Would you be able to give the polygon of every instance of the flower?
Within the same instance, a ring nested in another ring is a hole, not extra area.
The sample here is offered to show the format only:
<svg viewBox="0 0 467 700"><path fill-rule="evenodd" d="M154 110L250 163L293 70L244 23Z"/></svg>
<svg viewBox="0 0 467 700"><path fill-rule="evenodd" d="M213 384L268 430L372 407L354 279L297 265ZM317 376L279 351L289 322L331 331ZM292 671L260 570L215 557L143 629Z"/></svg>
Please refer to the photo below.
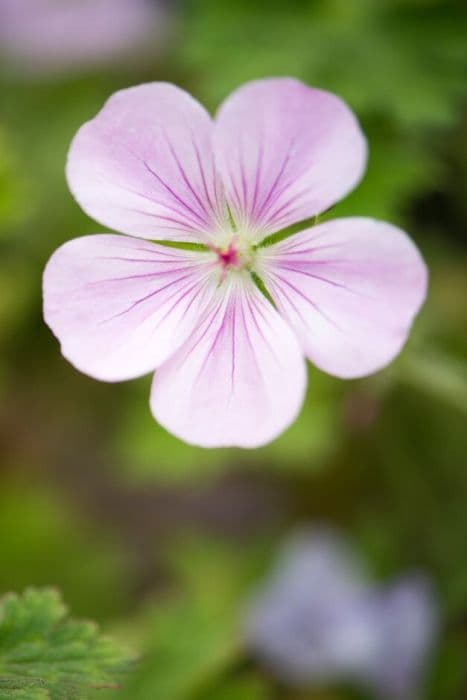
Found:
<svg viewBox="0 0 467 700"><path fill-rule="evenodd" d="M95 118L80 128L69 150L67 176L72 193L88 215L128 236L109 234L79 238L64 244L51 257L44 274L44 312L46 322L60 341L63 355L80 371L103 381L127 380L157 369L151 392L151 411L162 426L187 442L207 447L226 446L257 447L275 438L294 420L301 407L306 384L305 355L321 369L342 378L361 377L384 367L401 350L413 319L426 294L426 269L419 253L407 235L392 225L365 218L349 218L312 225L287 238L288 227L322 213L349 191L361 177L366 161L366 143L354 115L337 96L308 87L291 78L256 80L236 90L222 105L214 121L190 95L169 83L146 84L115 93Z"/></svg>
<svg viewBox="0 0 467 700"><path fill-rule="evenodd" d="M286 545L272 575L251 601L246 614L246 638L249 649L274 673L288 684L300 686L347 682L372 690L377 697L394 700L405 700L416 697L422 683L422 671L434 638L436 623L435 602L428 583L420 576L403 578L386 588L369 584L360 563L335 533L323 530L315 532L304 531Z"/></svg>
<svg viewBox="0 0 467 700"><path fill-rule="evenodd" d="M431 588L427 580L420 576L409 576L401 579L387 589L380 592L375 601L375 614L379 620L378 631L378 640L371 661L362 672L362 680L382 698L410 700L419 696L418 692L422 684L424 667L432 645L436 630L436 606Z"/></svg>
<svg viewBox="0 0 467 700"><path fill-rule="evenodd" d="M116 57L136 53L154 37L154 33L159 34L165 23L165 16L160 3L154 0L21 0L0 0L0 49L12 63L28 73L41 74L71 71L110 62Z"/></svg>

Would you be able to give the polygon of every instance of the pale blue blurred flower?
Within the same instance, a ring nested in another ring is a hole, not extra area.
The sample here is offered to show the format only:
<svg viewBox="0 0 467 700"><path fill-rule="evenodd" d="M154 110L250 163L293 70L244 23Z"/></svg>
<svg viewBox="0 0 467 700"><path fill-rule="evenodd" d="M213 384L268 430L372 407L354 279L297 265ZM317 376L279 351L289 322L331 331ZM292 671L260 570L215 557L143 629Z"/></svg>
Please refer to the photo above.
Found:
<svg viewBox="0 0 467 700"><path fill-rule="evenodd" d="M384 591L377 591L375 605L375 621L378 626L379 638L373 657L364 672L364 676L370 686L374 687L380 697L410 700L418 696L418 692L423 683L424 668L430 652L436 631L436 614L433 593L426 579L419 576L401 579Z"/></svg>
<svg viewBox="0 0 467 700"><path fill-rule="evenodd" d="M370 689L376 697L403 700L416 697L422 678L422 670L434 637L436 616L434 600L428 584L421 578L400 580L387 589L369 583L361 564L336 534L323 530L314 533L305 532L295 537L285 548L269 580L257 594L247 610L246 635L249 648L276 675L289 684L300 685L350 682Z"/></svg>

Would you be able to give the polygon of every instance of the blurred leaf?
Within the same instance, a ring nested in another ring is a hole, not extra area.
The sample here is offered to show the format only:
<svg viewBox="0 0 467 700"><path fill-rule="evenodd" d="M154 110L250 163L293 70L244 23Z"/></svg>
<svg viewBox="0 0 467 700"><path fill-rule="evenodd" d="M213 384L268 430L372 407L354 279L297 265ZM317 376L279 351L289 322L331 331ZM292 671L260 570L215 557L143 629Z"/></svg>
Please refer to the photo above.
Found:
<svg viewBox="0 0 467 700"><path fill-rule="evenodd" d="M147 481L176 482L203 477L212 473L217 473L228 466L231 456L228 450L208 450L188 445L173 436L156 423L149 409L148 400L150 388L144 380L129 387L127 399L128 409L123 416L119 429L115 431L113 448L117 463L130 481Z"/></svg>
<svg viewBox="0 0 467 700"><path fill-rule="evenodd" d="M249 455L252 464L256 465L267 464L268 468L291 473L304 471L308 473L317 472L325 466L327 460L337 447L341 424L341 397L346 391L346 386L320 371L308 363L308 388L303 407L298 417L289 428L272 443L256 450Z"/></svg>
<svg viewBox="0 0 467 700"><path fill-rule="evenodd" d="M250 583L263 561L262 552L251 548L245 552L239 547L233 549L211 541L183 542L171 552L170 559L176 583L172 596L161 599L152 611L145 614L145 623L150 630L141 669L132 677L124 695L125 700L146 700L150 698L162 698L166 700L185 700L209 687L237 658L241 651L240 631L242 606Z"/></svg>
<svg viewBox="0 0 467 700"><path fill-rule="evenodd" d="M467 26L467 14L462 4L454 0L441 3L415 0L386 0L376 3L371 0L290 0L285 13L283 3L276 0L260 0L253 5L247 0L220 3L215 0L192 0L188 31L180 48L181 54L191 69L196 68L212 108L230 91L245 81L269 75L292 75L312 84L335 92L348 100L359 113L382 113L407 126L442 124L452 121L464 92L467 57L465 50L465 33Z"/></svg>
<svg viewBox="0 0 467 700"><path fill-rule="evenodd" d="M19 590L29 585L42 586L52 583L64 591L67 599L78 614L88 613L100 620L118 611L126 599L127 574L125 568L126 562L110 537L101 531L95 531L74 514L69 504L53 490L23 483L10 484L3 478L0 496L0 540L2 544L2 561L0 569L0 590Z"/></svg>
<svg viewBox="0 0 467 700"><path fill-rule="evenodd" d="M194 700L267 700L270 696L270 691L264 682L255 676L243 676L239 678L235 678L223 681L207 691L196 695Z"/></svg>
<svg viewBox="0 0 467 700"><path fill-rule="evenodd" d="M324 218L333 219L342 216L370 216L382 219L390 220L394 223L404 224L403 213L411 197L418 194L422 188L434 186L440 178L441 167L432 153L425 149L415 140L393 132L382 124L372 121L367 124L366 133L370 147L368 168L362 181L354 191L341 202L337 203Z"/></svg>
<svg viewBox="0 0 467 700"><path fill-rule="evenodd" d="M459 689L465 688L467 684L467 673L465 661L466 645L466 640L457 634L453 639L447 640L434 667L432 684L432 691L429 696L435 700L441 698L444 700L459 700Z"/></svg>
<svg viewBox="0 0 467 700"><path fill-rule="evenodd" d="M32 182L21 169L16 155L12 147L5 129L0 124L0 234L10 233L11 228L29 217L34 209L33 203Z"/></svg>
<svg viewBox="0 0 467 700"><path fill-rule="evenodd" d="M129 659L112 641L100 635L96 626L88 622L77 622L69 619L67 609L62 602L59 593L52 589L29 589L21 596L12 593L4 597L0 604L0 699L5 700L12 698L23 698L27 700L69 700L87 697L90 689L100 687L114 687L118 676L129 669Z"/></svg>
<svg viewBox="0 0 467 700"><path fill-rule="evenodd" d="M406 353L403 362L398 363L398 379L404 382L421 389L424 393L433 398L438 399L467 414L467 367L466 363L438 354L410 354Z"/></svg>
<svg viewBox="0 0 467 700"><path fill-rule="evenodd" d="M427 130L454 124L459 114L465 92L467 11L461 2L449 1L443 3L419 0L381 0L290 0L285 13L283 3L276 0L261 0L253 4L247 0L220 3L215 0L192 0L185 36L179 52L190 71L195 71L201 90L199 95L214 110L230 92L246 81L269 76L293 76L311 85L335 92L348 102L362 122L370 144L370 166L362 185L337 211L338 215L352 213L392 219L397 218L405 201L429 182L439 181L440 164L433 146L433 134ZM392 134L373 128L374 121L382 117L391 125Z"/></svg>
<svg viewBox="0 0 467 700"><path fill-rule="evenodd" d="M126 478L133 482L147 481L166 482L183 482L205 478L227 471L233 464L237 469L267 464L269 469L290 471L318 470L335 447L340 422L339 399L345 389L338 382L309 365L309 387L303 407L297 419L286 432L279 436L273 443L254 450L244 450L232 448L207 450L186 444L170 434L156 423L150 412L148 404L149 387L144 380L128 388L128 404L131 408L123 415L119 429L115 431L113 448L117 462Z"/></svg>

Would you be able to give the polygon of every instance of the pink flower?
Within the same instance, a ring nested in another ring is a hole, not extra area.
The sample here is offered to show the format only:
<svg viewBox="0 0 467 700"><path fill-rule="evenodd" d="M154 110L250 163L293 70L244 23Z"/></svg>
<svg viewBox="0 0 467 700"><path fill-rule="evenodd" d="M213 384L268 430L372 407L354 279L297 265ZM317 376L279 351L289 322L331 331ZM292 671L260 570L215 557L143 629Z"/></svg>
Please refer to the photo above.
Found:
<svg viewBox="0 0 467 700"><path fill-rule="evenodd" d="M271 235L326 210L351 190L363 174L366 158L365 140L353 114L339 98L291 79L266 79L246 84L231 95L221 107L214 122L192 97L175 86L161 83L143 85L114 94L95 118L81 127L72 144L66 169L70 188L83 209L94 218L128 236L108 234L74 239L56 250L43 275L45 320L61 342L62 354L80 371L103 381L127 380L157 369L151 392L151 411L162 426L185 441L206 447L227 446L257 447L275 438L294 420L301 407L306 385L305 356L325 371L342 378L362 377L385 366L401 350L413 319L425 297L427 273L419 253L407 235L392 225L364 218L348 218L316 225L281 240Z"/></svg>
<svg viewBox="0 0 467 700"><path fill-rule="evenodd" d="M11 62L30 73L54 73L85 68L110 62L116 57L133 55L137 52L164 28L166 18L160 0L0 0L0 50L4 52Z"/></svg>

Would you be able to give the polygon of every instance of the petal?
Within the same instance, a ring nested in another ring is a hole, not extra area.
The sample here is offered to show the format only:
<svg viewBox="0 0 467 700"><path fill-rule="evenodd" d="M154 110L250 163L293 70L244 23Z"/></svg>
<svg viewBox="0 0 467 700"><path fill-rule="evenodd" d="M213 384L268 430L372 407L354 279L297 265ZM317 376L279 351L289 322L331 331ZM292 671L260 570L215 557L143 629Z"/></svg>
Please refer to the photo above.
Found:
<svg viewBox="0 0 467 700"><path fill-rule="evenodd" d="M428 667L429 656L437 634L438 620L436 600L430 584L424 577L412 575L399 580L390 588L382 592L375 601L375 614L379 630L379 639L368 659L363 677L374 689L379 697L403 698L420 697L424 670Z"/></svg>
<svg viewBox="0 0 467 700"><path fill-rule="evenodd" d="M211 145L213 125L209 116L202 106L183 90L165 83L152 83L120 91L113 95L94 119L83 125L73 140L68 157L67 174L70 189L86 213L101 223L124 233L152 239L187 240L199 240L216 229L221 200L219 180L215 172Z"/></svg>
<svg viewBox="0 0 467 700"><path fill-rule="evenodd" d="M257 656L286 681L299 685L336 680L360 668L367 659L375 639L372 616L364 603L370 592L359 561L335 533L324 530L315 532L305 529L288 542L270 578L253 600L247 612L246 635L247 642Z"/></svg>
<svg viewBox="0 0 467 700"><path fill-rule="evenodd" d="M192 338L165 364L156 372L152 390L151 405L155 418L169 431L187 442L206 447L237 446L254 448L273 440L294 420L301 406L306 383L305 364L298 342L272 306L255 286L248 275L244 273L226 281L218 290L215 302Z"/></svg>
<svg viewBox="0 0 467 700"><path fill-rule="evenodd" d="M364 376L384 367L399 353L407 337L412 322L425 298L427 282L427 271L418 250L404 232L389 224L364 218L348 218L322 224L290 237L275 245L259 249L259 266L258 270L283 316L289 321L298 334L308 357L321 369L331 374L344 378Z"/></svg>
<svg viewBox="0 0 467 700"><path fill-rule="evenodd" d="M224 182L228 199L241 226L250 226L252 238L259 240L266 235L324 211L350 191L362 176L366 162L366 142L354 115L342 100L330 93L309 87L295 80L284 78L253 81L234 92L221 107L217 116L214 140L216 161Z"/></svg>
<svg viewBox="0 0 467 700"><path fill-rule="evenodd" d="M212 254L169 248L118 235L97 235L75 239L66 243L53 254L45 269L43 285L45 321L60 341L63 355L79 370L97 379L108 381L119 381L139 376L153 370L170 356L193 331L202 309L216 287L211 280Z"/></svg>

